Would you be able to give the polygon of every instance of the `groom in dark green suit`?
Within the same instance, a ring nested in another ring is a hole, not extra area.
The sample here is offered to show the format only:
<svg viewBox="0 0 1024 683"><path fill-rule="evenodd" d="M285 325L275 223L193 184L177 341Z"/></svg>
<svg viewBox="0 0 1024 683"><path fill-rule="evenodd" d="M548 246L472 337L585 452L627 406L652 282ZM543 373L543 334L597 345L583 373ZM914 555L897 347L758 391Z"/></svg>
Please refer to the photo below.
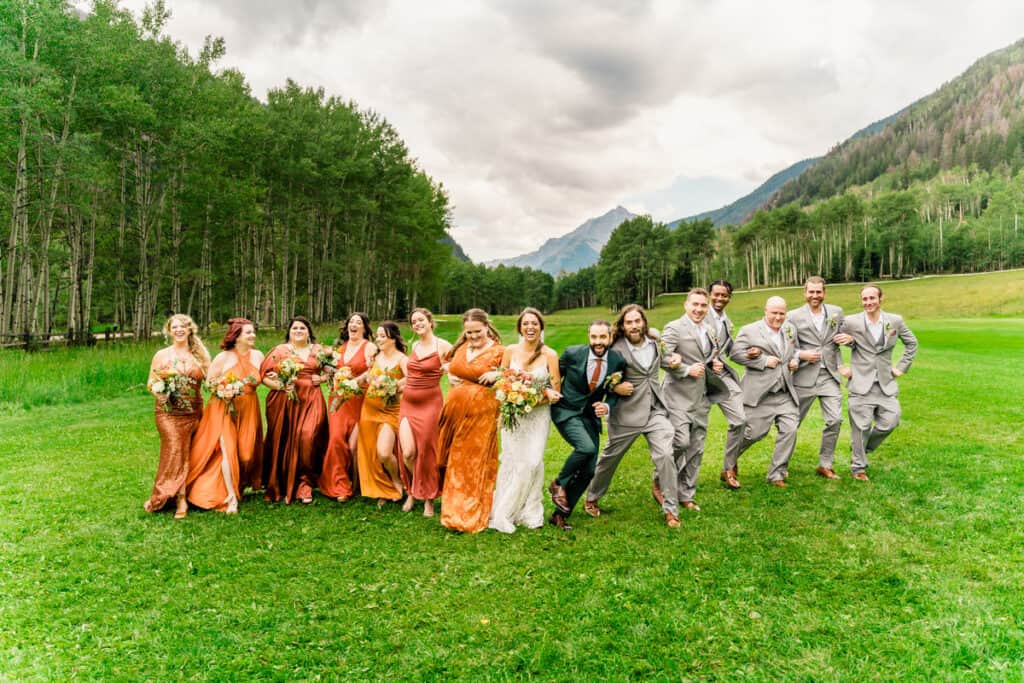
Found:
<svg viewBox="0 0 1024 683"><path fill-rule="evenodd" d="M611 325L605 321L594 321L589 328L589 344L566 347L559 360L559 368L562 379L561 399L550 407L552 420L561 435L573 448L561 471L548 488L556 509L548 522L562 529L571 529L566 521L578 500L586 490L594 474L600 444L601 418L606 416L617 400L613 380L617 373L620 380L625 367L625 361L619 353L608 348L611 342Z"/></svg>

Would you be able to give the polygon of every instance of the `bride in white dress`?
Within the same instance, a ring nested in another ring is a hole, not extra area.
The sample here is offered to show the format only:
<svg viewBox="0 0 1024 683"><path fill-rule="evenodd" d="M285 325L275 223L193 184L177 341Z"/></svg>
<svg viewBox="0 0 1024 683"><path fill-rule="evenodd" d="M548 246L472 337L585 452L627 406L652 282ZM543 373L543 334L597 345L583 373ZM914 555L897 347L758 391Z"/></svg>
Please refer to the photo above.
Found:
<svg viewBox="0 0 1024 683"><path fill-rule="evenodd" d="M543 501L544 469L544 454L551 422L549 404L560 400L561 377L559 373L557 352L543 344L544 323L540 311L527 307L519 317L516 325L521 341L506 348L501 365L524 371L532 375L535 384L551 384L544 392L546 400L522 418L516 431L500 430L501 444L500 463L489 524L490 528L507 533L514 533L516 524L532 528L542 527L544 520Z"/></svg>

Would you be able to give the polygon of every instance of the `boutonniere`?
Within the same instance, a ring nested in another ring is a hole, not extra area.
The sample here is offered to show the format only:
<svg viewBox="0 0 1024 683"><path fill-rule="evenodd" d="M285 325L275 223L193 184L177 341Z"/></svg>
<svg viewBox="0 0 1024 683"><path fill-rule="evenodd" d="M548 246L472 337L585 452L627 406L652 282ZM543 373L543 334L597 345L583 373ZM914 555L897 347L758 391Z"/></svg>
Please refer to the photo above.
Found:
<svg viewBox="0 0 1024 683"><path fill-rule="evenodd" d="M789 341L793 341L794 337L793 328L788 325L784 327L784 333L786 337Z"/></svg>
<svg viewBox="0 0 1024 683"><path fill-rule="evenodd" d="M837 318L833 317L831 318L827 318L827 325L830 329L835 330L837 327L838 323Z"/></svg>
<svg viewBox="0 0 1024 683"><path fill-rule="evenodd" d="M619 384L622 382L623 376L622 372L619 371L609 374L606 378L603 385L605 389L611 391Z"/></svg>
<svg viewBox="0 0 1024 683"><path fill-rule="evenodd" d="M657 345L659 353L662 357L667 356L669 353L668 347L660 336L657 341Z"/></svg>
<svg viewBox="0 0 1024 683"><path fill-rule="evenodd" d="M895 330L892 329L892 325L890 321L886 321L884 325L884 331L890 336L895 336L896 334Z"/></svg>
<svg viewBox="0 0 1024 683"><path fill-rule="evenodd" d="M710 327L706 327L705 329L707 333L710 340L712 341L713 345L717 347L719 345L719 341L718 337L717 332Z"/></svg>

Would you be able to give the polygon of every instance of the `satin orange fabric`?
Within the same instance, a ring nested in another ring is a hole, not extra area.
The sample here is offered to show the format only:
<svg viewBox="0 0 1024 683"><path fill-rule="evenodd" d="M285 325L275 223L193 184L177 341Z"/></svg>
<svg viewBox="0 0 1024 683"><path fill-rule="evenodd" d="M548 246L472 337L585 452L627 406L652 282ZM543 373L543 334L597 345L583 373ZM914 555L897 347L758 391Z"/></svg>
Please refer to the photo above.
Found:
<svg viewBox="0 0 1024 683"><path fill-rule="evenodd" d="M314 344L305 363L294 355L287 344L280 344L268 353L260 369L262 377L275 370L281 361L291 356L303 364L295 383L298 401L289 400L285 391L270 390L266 403L267 429L263 454L263 479L266 500L273 502L283 499L287 502L312 495L327 442L327 408L321 388L312 384L312 375L322 373L316 362L316 352L322 347Z"/></svg>
<svg viewBox="0 0 1024 683"><path fill-rule="evenodd" d="M350 398L339 408L328 415L329 433L329 440L319 481L320 493L333 498L353 496L353 479L355 475L353 453L349 447L349 439L352 432L359 424L364 399L362 395ZM368 368L365 357L365 347L368 342L364 339L355 350L350 361L346 364L350 369L354 378L366 372ZM347 342L337 350L343 359L349 350L350 342Z"/></svg>
<svg viewBox="0 0 1024 683"><path fill-rule="evenodd" d="M359 425L359 437L357 447L357 468L361 495L365 497L398 500L402 495L401 489L395 485L381 463L377 453L377 441L381 425L388 424L395 433L395 443L394 454L400 463L401 457L397 436L400 403L390 406L385 405L381 399L367 396L363 402ZM396 365L397 379L401 379L401 370Z"/></svg>
<svg viewBox="0 0 1024 683"><path fill-rule="evenodd" d="M460 346L449 366L449 375L459 377L464 382L448 391L440 421L439 462L447 464L443 486L441 522L446 528L475 534L488 526L498 468L498 443L497 434L499 407L488 387L478 384L477 379L483 374L500 365L504 349L500 344L496 344L470 361L466 360L467 345Z"/></svg>
<svg viewBox="0 0 1024 683"><path fill-rule="evenodd" d="M154 416L160 439L160 451L158 467L147 509L152 512L163 509L179 492L184 493L188 475L189 458L193 438L203 413L202 395L200 389L204 374L198 365L194 364L189 368L190 386L194 394L189 409L175 408L169 412L164 410L159 403L155 403Z"/></svg>
<svg viewBox="0 0 1024 683"><path fill-rule="evenodd" d="M445 402L440 387L440 381L443 371L439 355L435 352L423 359L418 358L415 353L410 354L407 366L407 377L400 408L399 422L407 420L413 435L417 453L412 473L402 463L401 469L405 486L410 490L415 499L432 500L440 496L441 491L437 455L439 432L439 418Z"/></svg>
<svg viewBox="0 0 1024 683"><path fill-rule="evenodd" d="M223 477L222 458L227 458L231 472L234 494L240 500L247 484L258 489L260 477L259 469L262 458L262 422L256 384L247 383L242 394L232 399L236 414L232 416L225 401L214 395L210 397L192 445L188 480L188 501L199 508L225 511L229 494ZM255 377L258 384L260 378L259 370L248 357L243 358L236 353L236 363L227 370L240 378Z"/></svg>

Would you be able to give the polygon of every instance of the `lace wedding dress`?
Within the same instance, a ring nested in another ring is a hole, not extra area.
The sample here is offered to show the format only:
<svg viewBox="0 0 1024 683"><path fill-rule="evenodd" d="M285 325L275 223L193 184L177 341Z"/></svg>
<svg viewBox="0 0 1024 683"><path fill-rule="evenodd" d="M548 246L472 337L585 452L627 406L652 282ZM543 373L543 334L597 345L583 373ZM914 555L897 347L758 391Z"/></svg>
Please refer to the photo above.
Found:
<svg viewBox="0 0 1024 683"><path fill-rule="evenodd" d="M500 463L489 524L490 528L507 533L514 533L516 524L539 529L543 524L544 455L551 423L550 406L544 402L523 418L515 431L500 430L501 442ZM549 376L546 365L531 373L535 383L545 384Z"/></svg>

